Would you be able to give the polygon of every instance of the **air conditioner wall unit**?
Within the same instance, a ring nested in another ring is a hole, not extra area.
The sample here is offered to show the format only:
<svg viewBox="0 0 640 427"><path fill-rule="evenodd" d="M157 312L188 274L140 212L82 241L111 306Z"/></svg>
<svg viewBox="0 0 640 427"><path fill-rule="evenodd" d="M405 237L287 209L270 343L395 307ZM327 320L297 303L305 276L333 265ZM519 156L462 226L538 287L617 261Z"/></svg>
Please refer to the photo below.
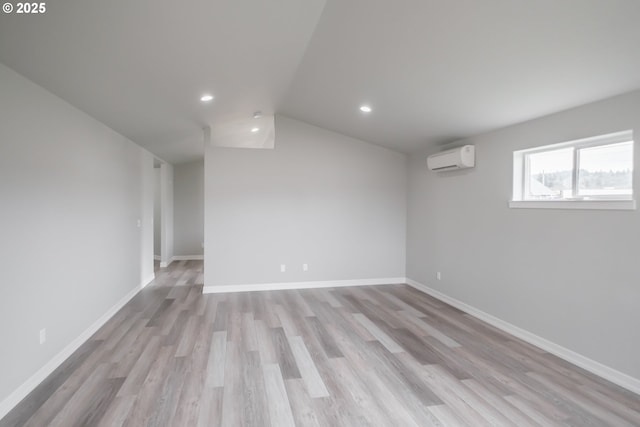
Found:
<svg viewBox="0 0 640 427"><path fill-rule="evenodd" d="M471 168L475 166L475 147L472 145L466 145L432 155L427 158L427 165L429 170L438 171L443 171L468 168Z"/></svg>

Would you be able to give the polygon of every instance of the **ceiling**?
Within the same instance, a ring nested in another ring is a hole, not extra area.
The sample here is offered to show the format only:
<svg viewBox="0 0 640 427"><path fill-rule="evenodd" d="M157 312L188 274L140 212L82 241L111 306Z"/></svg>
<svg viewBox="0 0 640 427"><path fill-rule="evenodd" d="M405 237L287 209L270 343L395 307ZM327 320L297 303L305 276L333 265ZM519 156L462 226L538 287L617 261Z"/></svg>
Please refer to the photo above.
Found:
<svg viewBox="0 0 640 427"><path fill-rule="evenodd" d="M146 148L164 160L175 163L201 158L204 151L204 127L244 117L250 119L256 109L271 115L283 99L323 10L325 0L191 0L187 2L160 0L54 0L47 2L47 12L42 15L0 14L0 61ZM211 93L216 97L212 103L202 104L199 99L203 93Z"/></svg>
<svg viewBox="0 0 640 427"><path fill-rule="evenodd" d="M258 109L265 114L282 114L357 138L405 152L462 138L640 88L640 1L634 0L233 0L196 0L180 3L165 0L111 1L61 0L48 2L44 15L0 14L0 61L168 161L178 163L200 158L203 153L203 128L247 119ZM198 98L207 91L215 95L215 101L203 105ZM365 116L357 108L367 102L374 110Z"/></svg>

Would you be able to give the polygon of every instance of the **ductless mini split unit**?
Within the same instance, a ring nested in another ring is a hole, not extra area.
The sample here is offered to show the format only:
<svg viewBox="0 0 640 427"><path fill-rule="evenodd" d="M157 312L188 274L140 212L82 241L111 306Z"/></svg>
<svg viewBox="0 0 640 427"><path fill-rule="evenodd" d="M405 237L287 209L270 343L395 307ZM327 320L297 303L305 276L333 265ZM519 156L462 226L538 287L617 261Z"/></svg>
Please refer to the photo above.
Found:
<svg viewBox="0 0 640 427"><path fill-rule="evenodd" d="M432 155L427 158L427 165L429 170L438 171L436 172L460 169L471 168L475 166L475 147L472 145L466 145Z"/></svg>

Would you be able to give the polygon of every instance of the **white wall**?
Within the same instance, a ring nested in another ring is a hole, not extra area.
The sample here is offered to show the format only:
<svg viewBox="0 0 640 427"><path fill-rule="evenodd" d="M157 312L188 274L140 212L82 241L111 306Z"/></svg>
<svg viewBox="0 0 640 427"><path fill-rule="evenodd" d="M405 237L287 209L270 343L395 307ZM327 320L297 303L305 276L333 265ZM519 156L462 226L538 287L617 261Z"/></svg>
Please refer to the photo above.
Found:
<svg viewBox="0 0 640 427"><path fill-rule="evenodd" d="M161 232L162 228L161 217L161 193L160 189L161 185L160 168L159 166L156 168L154 168L154 256L161 257Z"/></svg>
<svg viewBox="0 0 640 427"><path fill-rule="evenodd" d="M173 166L163 162L160 167L160 174L161 228L161 258L160 267L166 267L172 262L174 254L174 209Z"/></svg>
<svg viewBox="0 0 640 427"><path fill-rule="evenodd" d="M141 277L145 277L141 253L149 249L150 241L142 242L143 231L149 227L149 199L142 196L148 177L148 153L122 136L0 64L0 237L0 268L3 294L0 300L0 418L14 391L85 331L112 307L141 285ZM40 328L47 328L47 343L39 345ZM142 220L141 228L136 227L138 218Z"/></svg>
<svg viewBox="0 0 640 427"><path fill-rule="evenodd" d="M140 171L140 175L142 183L140 228L141 228L140 248L141 276L141 283L144 287L155 278L154 269L154 191L155 184L154 165L154 159L153 155L144 149L141 155Z"/></svg>
<svg viewBox="0 0 640 427"><path fill-rule="evenodd" d="M405 262L406 202L406 157L401 154L278 115L276 119L276 146L274 150L239 149L206 147L205 156L205 286L211 286L309 281L385 278L404 276ZM308 263L309 272L302 272L302 263ZM288 265L285 273L280 273L280 264Z"/></svg>
<svg viewBox="0 0 640 427"><path fill-rule="evenodd" d="M180 164L174 166L174 253L178 256L201 256L203 252L202 244L204 240L204 160Z"/></svg>
<svg viewBox="0 0 640 427"><path fill-rule="evenodd" d="M407 272L410 278L569 349L636 378L640 378L640 288L638 264L640 253L640 213L636 211L597 211L510 209L507 204L512 192L512 151L634 128L636 140L640 137L640 92L635 92L468 139L464 143L476 144L477 168L470 170L439 174L426 170L426 153L411 156L409 170ZM640 175L636 170L634 180L636 193L640 192ZM640 145L636 144L635 164L640 165ZM437 270L442 272L442 281L435 280Z"/></svg>

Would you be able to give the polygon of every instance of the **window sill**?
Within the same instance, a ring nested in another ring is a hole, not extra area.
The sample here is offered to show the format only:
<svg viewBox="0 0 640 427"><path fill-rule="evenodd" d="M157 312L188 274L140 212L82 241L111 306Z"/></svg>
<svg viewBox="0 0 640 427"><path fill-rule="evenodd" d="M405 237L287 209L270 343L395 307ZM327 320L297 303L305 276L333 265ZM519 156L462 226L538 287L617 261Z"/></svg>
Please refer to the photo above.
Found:
<svg viewBox="0 0 640 427"><path fill-rule="evenodd" d="M557 200L541 201L537 200L535 201L509 201L509 207L512 208L552 209L571 209L594 210L636 210L636 200L575 200L571 201L561 200Z"/></svg>

